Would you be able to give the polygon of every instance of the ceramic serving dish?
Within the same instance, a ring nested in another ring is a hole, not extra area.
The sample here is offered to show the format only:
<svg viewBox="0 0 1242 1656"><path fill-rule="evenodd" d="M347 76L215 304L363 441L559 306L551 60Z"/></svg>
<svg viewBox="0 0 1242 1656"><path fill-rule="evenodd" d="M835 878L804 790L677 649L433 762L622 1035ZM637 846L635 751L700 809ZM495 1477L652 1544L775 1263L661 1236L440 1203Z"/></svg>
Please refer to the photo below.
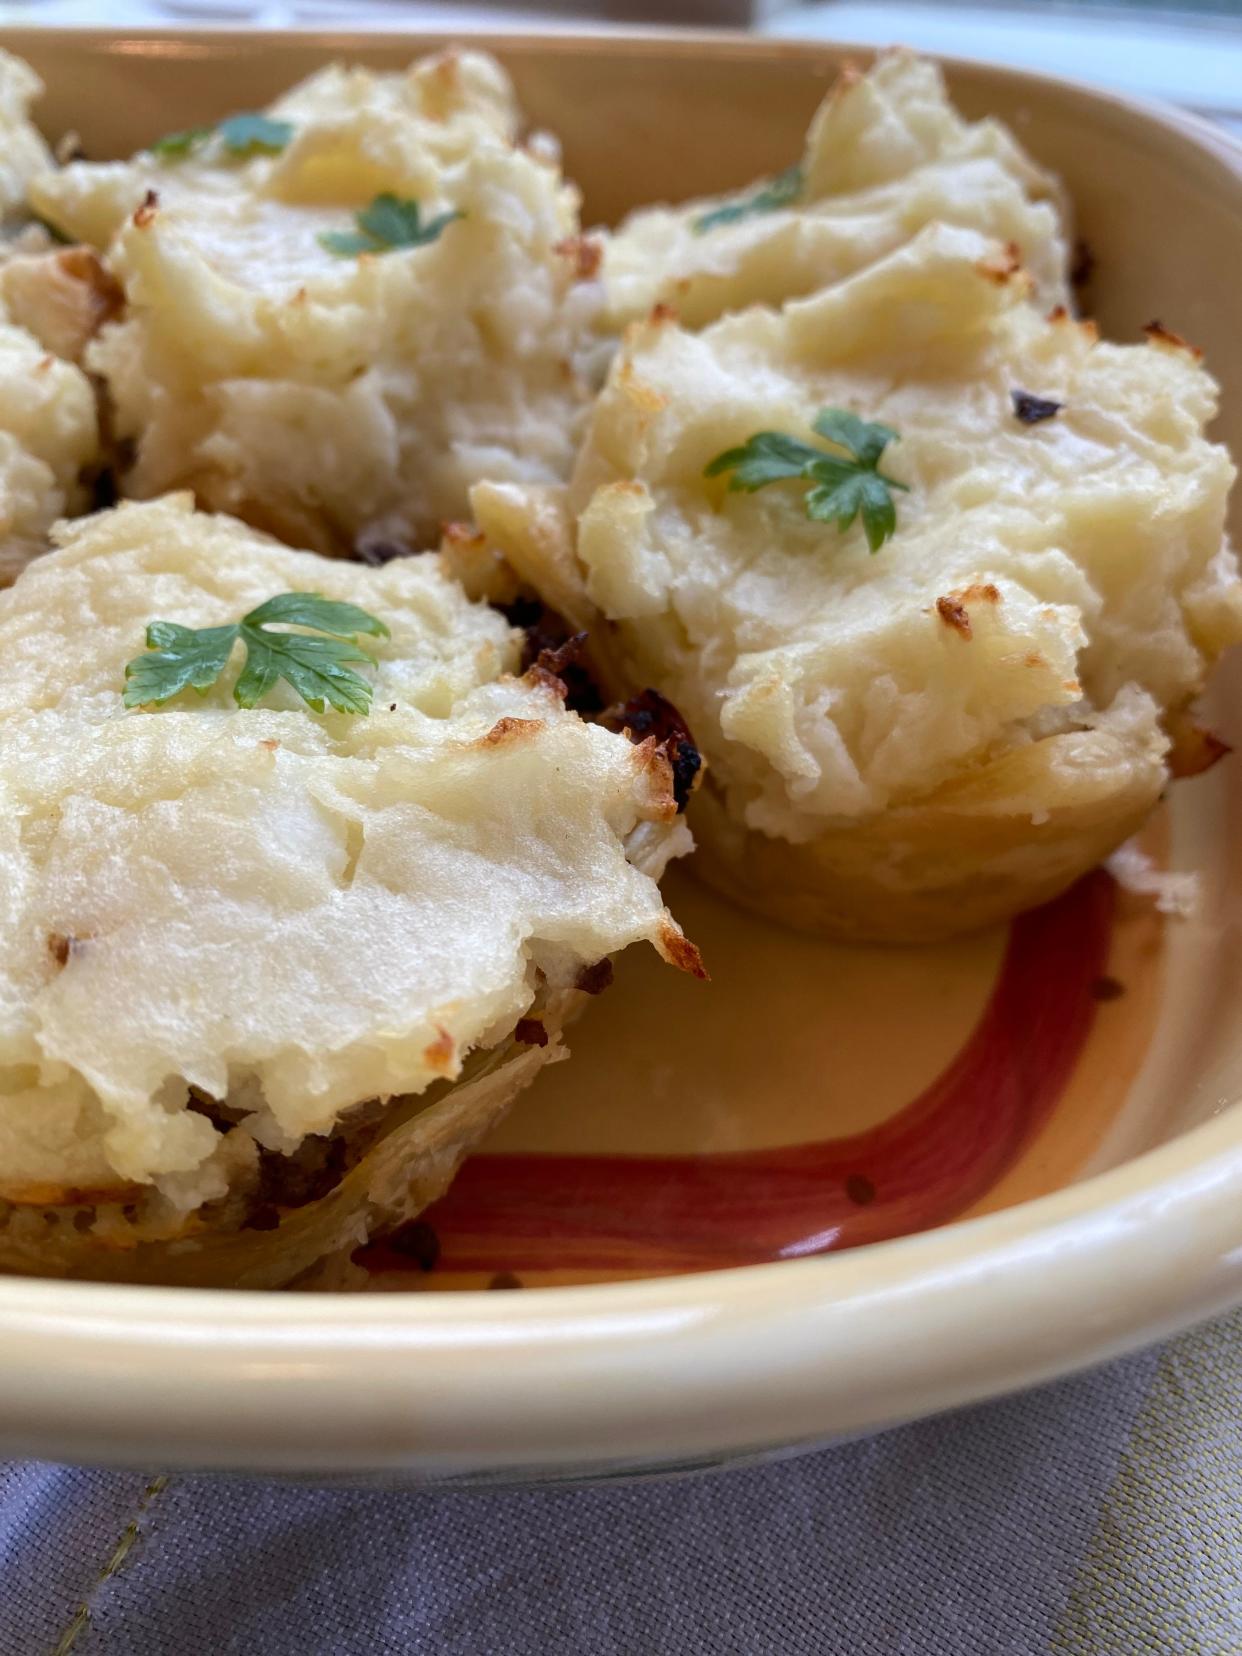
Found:
<svg viewBox="0 0 1242 1656"><path fill-rule="evenodd" d="M670 897L714 973L707 988L627 956L615 989L574 1034L575 1061L549 1073L431 1215L420 1258L370 1249L371 1293L283 1295L125 1288L0 1278L0 1453L52 1458L403 1481L562 1478L698 1465L849 1435L1047 1378L1160 1336L1242 1298L1242 865L1242 781L1236 757L1175 792L1148 836L1151 854L1201 881L1197 915L1170 920L1097 873L1057 903L1001 931L918 951L833 948L739 915L680 876ZM950 65L953 95L970 116L996 112L1067 182L1096 266L1086 303L1113 337L1130 338L1155 317L1204 346L1226 393L1218 433L1242 454L1242 150L1200 122L1059 81L981 65ZM533 121L559 132L590 221L610 221L634 203L738 185L795 157L809 116L844 54L831 48L710 38L605 36L492 38ZM51 135L73 127L92 157L126 153L159 133L260 104L333 56L394 68L440 41L428 36L123 35L43 30L5 35L49 83L41 115ZM1222 674L1210 717L1221 734L1242 740L1237 667Z"/></svg>

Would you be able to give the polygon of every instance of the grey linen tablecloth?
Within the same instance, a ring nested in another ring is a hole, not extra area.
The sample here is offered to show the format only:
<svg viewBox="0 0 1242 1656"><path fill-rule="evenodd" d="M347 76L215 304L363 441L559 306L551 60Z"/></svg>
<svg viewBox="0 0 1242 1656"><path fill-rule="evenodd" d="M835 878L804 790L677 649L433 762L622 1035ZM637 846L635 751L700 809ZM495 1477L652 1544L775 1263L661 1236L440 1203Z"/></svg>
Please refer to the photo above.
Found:
<svg viewBox="0 0 1242 1656"><path fill-rule="evenodd" d="M70 1469L31 1463L0 1466L0 1656L163 1656L427 1653L437 1656L1038 1656L1240 1656L1242 1642L1242 1315L1234 1315L1155 1350L1043 1389L792 1460L676 1480L520 1492L382 1493Z"/></svg>

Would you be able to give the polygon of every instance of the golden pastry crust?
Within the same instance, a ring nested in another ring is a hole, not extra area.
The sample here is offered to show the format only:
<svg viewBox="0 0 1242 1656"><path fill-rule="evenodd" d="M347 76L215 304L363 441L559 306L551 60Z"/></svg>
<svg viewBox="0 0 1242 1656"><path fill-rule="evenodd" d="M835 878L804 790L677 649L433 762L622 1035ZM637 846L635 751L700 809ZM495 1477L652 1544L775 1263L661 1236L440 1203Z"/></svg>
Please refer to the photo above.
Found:
<svg viewBox="0 0 1242 1656"><path fill-rule="evenodd" d="M1167 783L1164 736L1153 722L1142 736L1099 729L1055 736L1007 754L919 803L894 807L881 816L794 844L742 827L729 814L708 778L691 803L690 820L696 839L695 872L729 899L798 930L851 940L917 944L979 929L1054 898L1141 827Z"/></svg>

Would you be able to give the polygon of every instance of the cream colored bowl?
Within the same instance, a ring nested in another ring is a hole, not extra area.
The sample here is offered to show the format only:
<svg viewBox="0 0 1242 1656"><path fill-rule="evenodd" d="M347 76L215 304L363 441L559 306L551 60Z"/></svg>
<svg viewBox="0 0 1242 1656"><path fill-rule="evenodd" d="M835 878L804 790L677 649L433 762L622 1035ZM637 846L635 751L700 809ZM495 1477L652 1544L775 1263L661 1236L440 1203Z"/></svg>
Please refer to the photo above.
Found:
<svg viewBox="0 0 1242 1656"><path fill-rule="evenodd" d="M372 1257L376 1290L459 1290L272 1295L0 1280L0 1453L52 1458L415 1481L574 1477L721 1460L856 1433L1051 1377L1134 1346L1242 1299L1242 1063L1239 844L1242 814L1236 759L1178 789L1169 821L1152 826L1152 849L1203 880L1197 918L1167 922L1133 898L1114 903L1102 878L1013 930L923 951L847 950L777 932L683 883L673 900L709 956L714 984L668 986L634 963L575 1037L576 1059L537 1088L436 1216L445 1252L427 1277ZM998 113L1068 184L1098 264L1090 304L1109 333L1127 339L1155 316L1203 346L1226 391L1221 433L1242 454L1242 151L1202 123L1060 82L977 65L955 65L951 86L968 114ZM610 219L638 200L724 188L788 163L841 52L708 38L595 37L493 39L532 118L563 135L567 170L585 186L588 218ZM395 66L436 42L425 36L112 35L11 30L4 43L33 62L50 85L42 116L51 134L75 127L92 157L123 153L162 132L260 103L334 55ZM1216 728L1241 737L1235 669L1217 692ZM498 1274L521 1293L478 1292ZM869 1245L799 1259L844 1239Z"/></svg>

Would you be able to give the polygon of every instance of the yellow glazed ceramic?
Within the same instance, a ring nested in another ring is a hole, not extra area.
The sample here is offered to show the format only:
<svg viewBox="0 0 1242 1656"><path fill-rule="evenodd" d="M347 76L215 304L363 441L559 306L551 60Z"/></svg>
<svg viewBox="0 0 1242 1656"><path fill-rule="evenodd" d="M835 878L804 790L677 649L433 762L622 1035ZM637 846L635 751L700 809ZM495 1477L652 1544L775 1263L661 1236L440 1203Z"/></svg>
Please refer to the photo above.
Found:
<svg viewBox="0 0 1242 1656"><path fill-rule="evenodd" d="M841 949L736 914L681 875L669 896L711 967L712 985L673 981L637 956L574 1034L575 1060L547 1074L403 1252L379 1245L364 1256L373 1293L268 1295L0 1280L0 1452L53 1458L409 1480L556 1478L700 1464L858 1432L1042 1379L1157 1336L1242 1298L1242 1029L1237 1025L1242 784L1235 759L1176 789L1172 809L1147 835L1153 856L1202 880L1197 916L1169 921L1100 874L1012 928L924 950ZM950 68L953 95L970 116L996 112L1067 182L1097 265L1087 303L1113 337L1131 338L1156 317L1202 346L1226 393L1219 433L1242 455L1242 343L1235 296L1242 251L1242 149L1192 119L1015 71L963 64ZM831 49L702 38L603 36L493 39L533 120L562 135L567 171L585 188L587 220L609 220L639 201L726 188L787 164L842 54ZM428 36L115 35L10 31L3 44L31 60L50 85L41 114L51 136L73 127L92 158L124 153L160 133L257 105L333 56L392 67L441 42ZM1211 722L1227 739L1242 740L1238 666L1222 675Z"/></svg>

